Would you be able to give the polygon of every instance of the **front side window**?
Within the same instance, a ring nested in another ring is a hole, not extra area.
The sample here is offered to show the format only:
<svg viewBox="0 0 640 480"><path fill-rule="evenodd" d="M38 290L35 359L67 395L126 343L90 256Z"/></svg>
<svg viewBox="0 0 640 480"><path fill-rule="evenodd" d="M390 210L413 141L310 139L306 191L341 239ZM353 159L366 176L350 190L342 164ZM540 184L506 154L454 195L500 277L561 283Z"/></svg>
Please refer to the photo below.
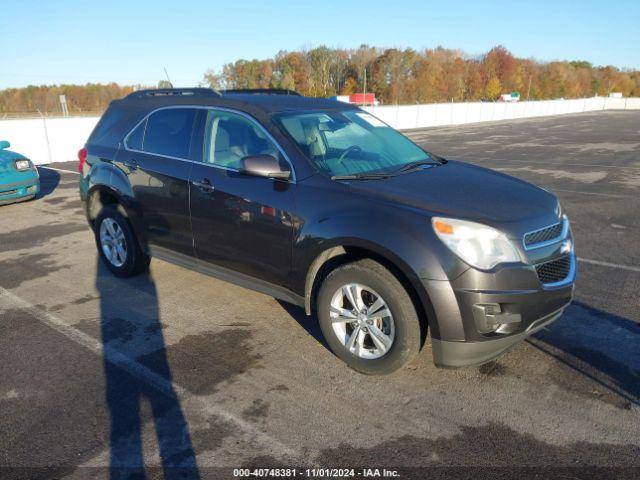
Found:
<svg viewBox="0 0 640 480"><path fill-rule="evenodd" d="M412 162L438 162L427 153L400 133L366 112L357 110L327 111L292 113L280 114L277 119L283 129L296 143L304 155L314 163L318 169L332 176L359 174L392 171Z"/></svg>
<svg viewBox="0 0 640 480"><path fill-rule="evenodd" d="M196 109L178 108L173 108L158 111L149 116L142 146L145 152L186 159L189 155L192 132L196 113Z"/></svg>
<svg viewBox="0 0 640 480"><path fill-rule="evenodd" d="M227 168L240 169L240 160L247 156L268 155L281 159L278 148L255 123L241 115L231 112L210 110L207 116L204 143L204 162Z"/></svg>

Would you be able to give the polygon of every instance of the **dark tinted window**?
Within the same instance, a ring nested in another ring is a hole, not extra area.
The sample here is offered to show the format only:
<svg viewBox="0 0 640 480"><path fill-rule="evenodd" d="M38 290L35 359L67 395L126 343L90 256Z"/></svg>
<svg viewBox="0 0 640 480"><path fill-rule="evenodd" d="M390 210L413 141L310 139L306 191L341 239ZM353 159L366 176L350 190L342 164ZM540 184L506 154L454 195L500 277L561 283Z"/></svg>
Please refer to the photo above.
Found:
<svg viewBox="0 0 640 480"><path fill-rule="evenodd" d="M99 144L105 143L108 134L114 126L124 118L124 112L121 110L110 106L103 115L90 136L89 142ZM116 144L116 141L112 142Z"/></svg>
<svg viewBox="0 0 640 480"><path fill-rule="evenodd" d="M140 124L127 138L126 142L127 148L135 150L142 150L143 140L146 124L146 120Z"/></svg>
<svg viewBox="0 0 640 480"><path fill-rule="evenodd" d="M173 108L159 111L151 115L148 120L144 140L143 147L145 152L154 153L181 158L188 158L189 154L189 149L193 126L196 113L195 109L175 109Z"/></svg>

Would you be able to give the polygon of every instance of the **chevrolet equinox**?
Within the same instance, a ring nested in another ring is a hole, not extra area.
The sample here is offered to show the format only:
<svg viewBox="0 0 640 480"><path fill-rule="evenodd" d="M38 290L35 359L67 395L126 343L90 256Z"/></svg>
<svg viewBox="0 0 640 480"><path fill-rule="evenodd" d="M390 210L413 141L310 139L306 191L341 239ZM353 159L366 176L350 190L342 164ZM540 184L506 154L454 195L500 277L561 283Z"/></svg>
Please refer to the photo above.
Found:
<svg viewBox="0 0 640 480"><path fill-rule="evenodd" d="M430 332L434 364L443 367L476 366L496 358L521 340L556 320L571 301L577 265L568 221L555 195L528 183L494 171L430 154L382 121L356 106L330 100L304 97L290 90L259 90L161 89L138 91L111 103L79 154L80 191L101 258L114 275L128 277L146 270L152 256L258 291L304 308L307 314L316 316L330 350L351 367L366 374L386 374L403 366L419 352Z"/></svg>

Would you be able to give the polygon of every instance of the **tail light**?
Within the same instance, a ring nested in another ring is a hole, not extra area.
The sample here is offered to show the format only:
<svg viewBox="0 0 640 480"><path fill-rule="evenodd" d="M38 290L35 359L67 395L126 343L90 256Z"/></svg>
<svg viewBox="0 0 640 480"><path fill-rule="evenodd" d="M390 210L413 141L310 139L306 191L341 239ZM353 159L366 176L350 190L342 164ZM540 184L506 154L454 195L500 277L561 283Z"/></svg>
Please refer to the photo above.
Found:
<svg viewBox="0 0 640 480"><path fill-rule="evenodd" d="M87 148L83 148L78 151L78 157L79 161L78 170L81 174L83 172L83 168L86 162L87 156Z"/></svg>

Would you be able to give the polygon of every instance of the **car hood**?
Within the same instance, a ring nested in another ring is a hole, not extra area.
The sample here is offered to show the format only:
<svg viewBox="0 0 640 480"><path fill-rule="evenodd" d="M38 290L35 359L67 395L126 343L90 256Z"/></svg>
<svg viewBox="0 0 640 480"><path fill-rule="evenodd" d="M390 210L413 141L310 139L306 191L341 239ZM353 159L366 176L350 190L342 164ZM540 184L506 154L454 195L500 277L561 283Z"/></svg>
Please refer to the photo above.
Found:
<svg viewBox="0 0 640 480"><path fill-rule="evenodd" d="M525 221L529 219L545 217L549 218L556 217L557 198L545 190L513 177L488 169L457 161L449 161L444 164L378 180L352 182L351 187L355 190L397 203L427 211L433 214L471 220L493 225Z"/></svg>

